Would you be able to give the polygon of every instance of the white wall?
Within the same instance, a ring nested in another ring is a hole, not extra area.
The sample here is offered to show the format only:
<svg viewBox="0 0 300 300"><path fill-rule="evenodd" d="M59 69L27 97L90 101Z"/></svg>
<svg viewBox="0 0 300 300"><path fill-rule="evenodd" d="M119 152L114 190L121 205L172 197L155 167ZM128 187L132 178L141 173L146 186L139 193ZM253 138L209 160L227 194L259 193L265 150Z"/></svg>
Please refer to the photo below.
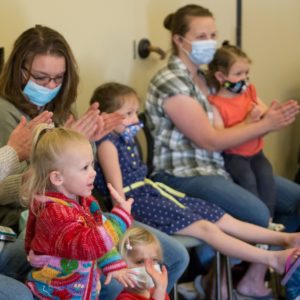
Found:
<svg viewBox="0 0 300 300"><path fill-rule="evenodd" d="M259 96L269 104L273 98L282 101L292 98L300 100L300 78L299 74L300 66L300 37L299 33L300 23L299 13L300 9L300 1L294 0L266 0L262 1L258 0L245 0L243 3L243 40L242 45L252 59L253 63L250 76L256 85ZM296 122L291 126L277 133L269 135L266 139L266 153L272 162L276 172L287 176L293 178L296 172L298 155L300 148L300 117Z"/></svg>

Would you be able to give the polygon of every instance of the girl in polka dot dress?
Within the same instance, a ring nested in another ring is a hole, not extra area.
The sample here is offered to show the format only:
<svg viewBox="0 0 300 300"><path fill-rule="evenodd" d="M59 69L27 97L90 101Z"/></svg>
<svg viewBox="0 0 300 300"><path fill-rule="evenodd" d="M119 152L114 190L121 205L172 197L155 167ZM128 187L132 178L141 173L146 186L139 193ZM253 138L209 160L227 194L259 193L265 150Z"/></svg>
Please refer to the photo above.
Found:
<svg viewBox="0 0 300 300"><path fill-rule="evenodd" d="M280 273L284 272L286 259L291 256L297 260L300 255L300 249L294 248L300 245L300 233L286 233L276 232L251 224L240 221L227 214L217 206L199 199L188 197L184 194L174 190L163 184L154 182L147 178L147 168L140 158L134 136L142 126L138 119L139 100L135 91L127 86L112 82L100 86L95 90L90 102L99 102L102 112L118 112L124 116L122 124L104 138L96 142L97 148L96 177L95 186L103 194L108 195L107 182L111 183L122 197L133 198L132 214L136 220L158 229L168 234L175 234L186 235L201 239L224 254L247 261L267 264ZM258 248L247 243L262 243L282 246L289 249L279 251L270 251Z"/></svg>

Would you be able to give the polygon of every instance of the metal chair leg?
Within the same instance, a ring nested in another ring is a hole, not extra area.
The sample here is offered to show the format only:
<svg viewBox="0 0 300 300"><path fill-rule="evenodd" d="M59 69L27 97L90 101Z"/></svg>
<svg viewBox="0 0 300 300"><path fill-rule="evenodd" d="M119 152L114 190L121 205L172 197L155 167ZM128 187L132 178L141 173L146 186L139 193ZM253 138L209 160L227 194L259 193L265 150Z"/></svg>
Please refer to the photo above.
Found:
<svg viewBox="0 0 300 300"><path fill-rule="evenodd" d="M226 275L227 286L228 300L233 300L233 293L232 278L231 267L230 258L227 256L225 256L224 259L225 259L225 263Z"/></svg>
<svg viewBox="0 0 300 300"><path fill-rule="evenodd" d="M173 291L173 298L174 300L178 300L178 295L177 282L174 284Z"/></svg>
<svg viewBox="0 0 300 300"><path fill-rule="evenodd" d="M221 297L221 277L222 273L221 266L221 255L219 251L217 251L216 254L216 300L222 300Z"/></svg>

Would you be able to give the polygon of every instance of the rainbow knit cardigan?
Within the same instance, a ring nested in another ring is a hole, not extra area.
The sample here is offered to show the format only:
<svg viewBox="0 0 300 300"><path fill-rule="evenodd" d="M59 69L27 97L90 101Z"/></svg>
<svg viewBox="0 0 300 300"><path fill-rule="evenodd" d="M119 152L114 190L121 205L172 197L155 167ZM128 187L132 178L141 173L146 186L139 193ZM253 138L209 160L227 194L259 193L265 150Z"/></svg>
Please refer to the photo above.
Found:
<svg viewBox="0 0 300 300"><path fill-rule="evenodd" d="M126 211L119 207L114 207L110 214L103 216L98 203L93 197L81 198L79 203L70 199L59 193L48 192L45 196L40 196L34 201L30 212L26 231L25 246L28 257L33 269L28 276L27 285L38 299L98 299L100 288L100 269L106 274L126 267L125 263L121 258L115 247L120 237L132 223L132 218Z"/></svg>

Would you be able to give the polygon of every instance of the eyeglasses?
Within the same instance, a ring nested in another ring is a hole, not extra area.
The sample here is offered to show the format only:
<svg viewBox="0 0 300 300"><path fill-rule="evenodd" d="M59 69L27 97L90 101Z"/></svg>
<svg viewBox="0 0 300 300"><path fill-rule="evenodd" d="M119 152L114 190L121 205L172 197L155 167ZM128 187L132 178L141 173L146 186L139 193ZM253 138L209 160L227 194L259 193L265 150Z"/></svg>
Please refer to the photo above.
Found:
<svg viewBox="0 0 300 300"><path fill-rule="evenodd" d="M54 77L42 75L36 75L31 73L27 68L23 67L24 70L34 79L37 84L42 85L46 85L50 83L52 81L56 84L58 85L62 83L64 78L64 74L59 75Z"/></svg>

